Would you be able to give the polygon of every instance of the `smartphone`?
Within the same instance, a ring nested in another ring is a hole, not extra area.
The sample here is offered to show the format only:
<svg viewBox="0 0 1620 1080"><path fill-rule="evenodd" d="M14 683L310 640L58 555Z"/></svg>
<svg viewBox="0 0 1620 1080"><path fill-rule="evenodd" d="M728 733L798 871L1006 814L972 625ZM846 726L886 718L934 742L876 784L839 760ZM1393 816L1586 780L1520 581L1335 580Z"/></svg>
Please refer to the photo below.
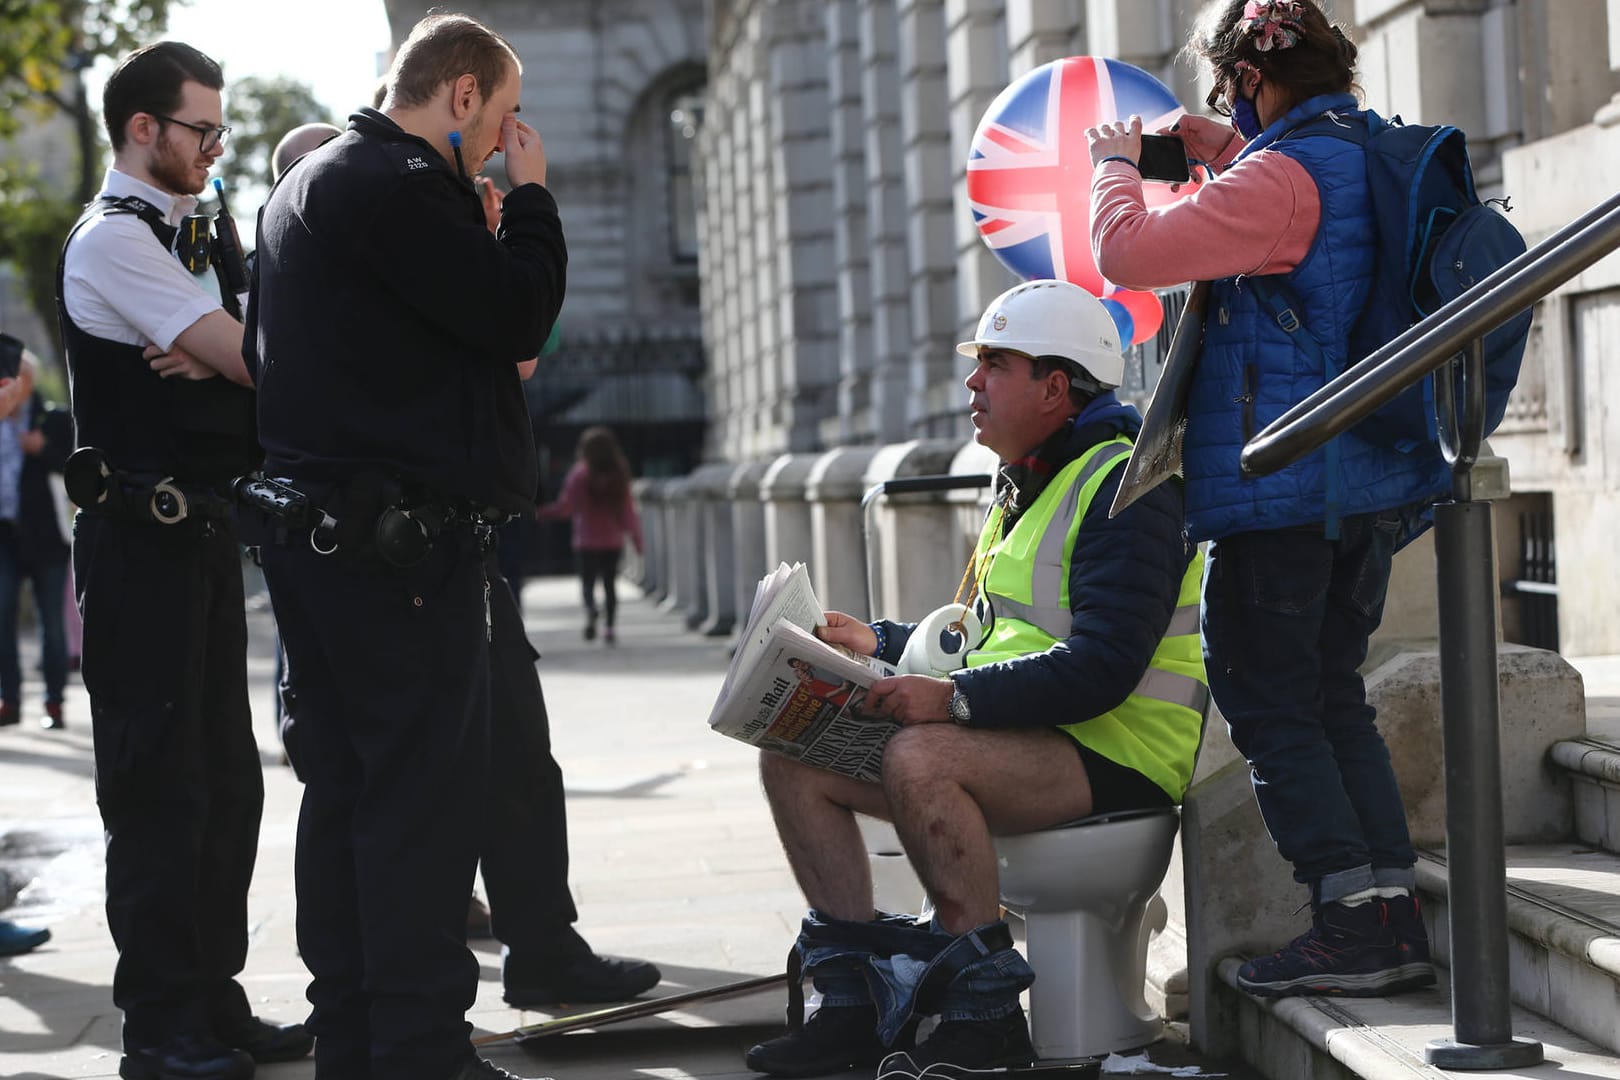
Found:
<svg viewBox="0 0 1620 1080"><path fill-rule="evenodd" d="M1138 164L1141 177L1146 180L1176 183L1185 183L1191 180L1184 141L1179 136L1143 134L1141 138L1141 153Z"/></svg>

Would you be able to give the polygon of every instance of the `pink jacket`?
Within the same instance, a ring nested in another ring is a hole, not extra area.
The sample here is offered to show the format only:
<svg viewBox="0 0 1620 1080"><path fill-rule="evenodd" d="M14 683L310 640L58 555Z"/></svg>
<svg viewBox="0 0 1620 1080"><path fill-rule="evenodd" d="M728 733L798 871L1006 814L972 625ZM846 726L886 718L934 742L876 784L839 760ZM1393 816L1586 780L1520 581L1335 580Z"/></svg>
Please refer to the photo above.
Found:
<svg viewBox="0 0 1620 1080"><path fill-rule="evenodd" d="M1140 175L1128 163L1104 162L1093 179L1091 240L1099 271L1111 281L1125 288L1149 289L1240 275L1280 274L1294 270L1310 251L1320 222L1321 202L1314 182L1303 166L1282 153L1264 149L1236 164L1229 164L1245 143L1234 137L1221 152L1209 156L1219 175L1182 200L1151 210L1144 205Z"/></svg>
<svg viewBox="0 0 1620 1080"><path fill-rule="evenodd" d="M644 550L644 542L640 518L628 489L621 502L603 502L593 498L588 487L588 470L583 462L576 462L567 473L561 493L556 500L539 508L536 515L543 519L571 518L573 526L572 545L575 550L594 551L616 551L622 549L627 533L639 554Z"/></svg>

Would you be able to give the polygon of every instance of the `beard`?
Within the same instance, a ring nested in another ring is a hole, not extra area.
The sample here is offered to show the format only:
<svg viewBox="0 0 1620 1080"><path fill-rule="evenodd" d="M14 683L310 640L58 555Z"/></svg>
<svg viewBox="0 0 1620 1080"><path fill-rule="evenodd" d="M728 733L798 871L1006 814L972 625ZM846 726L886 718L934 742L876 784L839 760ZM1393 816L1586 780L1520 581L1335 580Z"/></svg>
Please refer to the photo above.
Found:
<svg viewBox="0 0 1620 1080"><path fill-rule="evenodd" d="M196 155L178 150L170 142L162 142L149 167L152 178L158 182L158 186L173 193L196 196L207 186L206 171L203 179L199 180L195 172Z"/></svg>

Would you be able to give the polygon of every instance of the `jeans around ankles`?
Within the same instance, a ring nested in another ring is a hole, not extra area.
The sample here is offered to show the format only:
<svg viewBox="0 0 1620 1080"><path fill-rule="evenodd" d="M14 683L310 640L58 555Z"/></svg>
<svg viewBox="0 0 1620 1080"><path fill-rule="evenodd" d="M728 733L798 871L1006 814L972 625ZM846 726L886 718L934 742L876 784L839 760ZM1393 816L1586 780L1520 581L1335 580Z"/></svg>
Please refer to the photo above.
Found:
<svg viewBox="0 0 1620 1080"><path fill-rule="evenodd" d="M1393 555L1403 525L1399 510L1343 518L1339 540L1325 540L1320 527L1233 534L1212 543L1207 555L1202 612L1203 647L1211 692L1228 724L1233 743L1249 763L1258 807L1280 854L1293 865L1295 880L1311 886L1316 903L1331 901L1375 885L1411 886L1415 858L1391 762L1358 671L1383 611Z"/></svg>

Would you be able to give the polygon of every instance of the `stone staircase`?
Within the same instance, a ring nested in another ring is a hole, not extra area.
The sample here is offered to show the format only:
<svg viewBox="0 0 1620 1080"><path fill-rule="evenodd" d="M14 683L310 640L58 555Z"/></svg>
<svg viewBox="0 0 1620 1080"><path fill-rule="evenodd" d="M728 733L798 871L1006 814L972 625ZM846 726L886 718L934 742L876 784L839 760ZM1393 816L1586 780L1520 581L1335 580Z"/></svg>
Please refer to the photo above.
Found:
<svg viewBox="0 0 1620 1080"><path fill-rule="evenodd" d="M1301 998L1267 1001L1250 997L1234 988L1239 958L1227 955L1215 967L1213 998L1204 1015L1224 1017L1233 1032L1229 1050L1275 1080L1311 1077L1387 1080L1448 1076L1620 1077L1620 657L1580 663L1587 685L1586 735L1554 741L1544 757L1555 782L1570 791L1573 812L1572 836L1559 842L1511 843L1506 850L1509 957L1513 1035L1542 1042L1546 1060L1539 1066L1482 1073L1443 1070L1424 1063L1424 1048L1431 1040L1452 1038L1448 918L1452 904L1467 900L1449 895L1443 846L1422 849L1417 867L1418 883L1443 984L1425 991L1384 999ZM1504 740L1504 773L1510 744Z"/></svg>

